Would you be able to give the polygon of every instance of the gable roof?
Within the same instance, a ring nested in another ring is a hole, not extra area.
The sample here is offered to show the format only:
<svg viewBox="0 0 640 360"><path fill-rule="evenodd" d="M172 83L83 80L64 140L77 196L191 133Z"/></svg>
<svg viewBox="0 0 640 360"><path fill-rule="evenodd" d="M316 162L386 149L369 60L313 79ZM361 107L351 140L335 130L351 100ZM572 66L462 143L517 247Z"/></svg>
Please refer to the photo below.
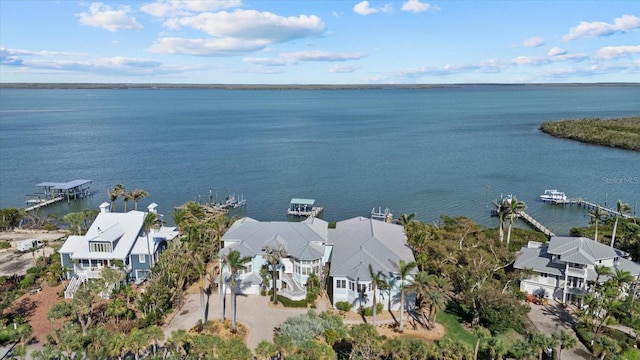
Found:
<svg viewBox="0 0 640 360"><path fill-rule="evenodd" d="M549 243L531 247L523 247L513 266L518 269L530 269L535 272L564 277L565 275L566 263L574 263L586 265L597 265L599 260L618 258L618 260L613 262L612 271L616 269L627 271L634 277L640 275L640 264L624 258L627 254L621 250L613 248L584 237L557 237L553 237ZM594 281L597 277L596 273L590 266L581 271L586 271L586 276L587 280ZM561 263L552 262L553 255L560 255L560 259ZM575 269L570 267L568 275L574 276ZM576 273L575 276L583 276L583 273ZM600 277L601 281L605 281L607 277Z"/></svg>
<svg viewBox="0 0 640 360"><path fill-rule="evenodd" d="M263 249L267 246L275 247L278 243L283 245L289 255L300 260L314 260L324 257L324 245L327 239L327 222L317 218L309 218L301 222L260 222L249 217L245 217L235 222L224 235L222 239L225 243L225 247L221 253L225 254L232 250L239 250L242 256L256 256L264 253Z"/></svg>
<svg viewBox="0 0 640 360"><path fill-rule="evenodd" d="M355 280L371 281L368 267L370 263L375 271L381 271L386 276L392 276L396 271L394 264L398 264L401 259L407 262L415 261L412 251L407 245L407 240L403 226L362 217L358 217L338 222L335 229L329 231L329 243L334 245L332 254L330 276L345 277Z"/></svg>
<svg viewBox="0 0 640 360"><path fill-rule="evenodd" d="M624 252L610 247L590 239L583 237L569 237L553 236L550 241L547 250L548 254L559 255L563 261L587 265L592 264L599 260L612 259L618 257L623 257L628 255Z"/></svg>
<svg viewBox="0 0 640 360"><path fill-rule="evenodd" d="M118 213L100 212L85 235L69 237L60 250L61 253L68 253L72 259L117 259L124 260L130 253L143 227L146 213L136 210L125 213ZM112 252L89 252L89 243L92 241L109 242L115 245Z"/></svg>

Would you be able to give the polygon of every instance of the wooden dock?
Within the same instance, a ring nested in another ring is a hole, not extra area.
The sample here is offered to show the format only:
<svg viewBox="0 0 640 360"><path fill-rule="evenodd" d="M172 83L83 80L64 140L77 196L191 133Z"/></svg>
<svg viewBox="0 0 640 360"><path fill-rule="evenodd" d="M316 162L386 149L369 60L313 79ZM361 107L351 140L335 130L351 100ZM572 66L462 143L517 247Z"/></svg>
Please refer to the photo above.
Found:
<svg viewBox="0 0 640 360"><path fill-rule="evenodd" d="M45 182L37 184L36 187L40 190L32 194L28 194L26 202L27 207L24 210L28 212L59 202L65 199L68 201L82 199L92 195L91 184L92 180L77 179L72 181L64 183L52 182Z"/></svg>
<svg viewBox="0 0 640 360"><path fill-rule="evenodd" d="M27 207L24 210L27 212L33 211L40 208L47 206L51 204L59 202L63 200L63 196L59 196L52 199L46 200L39 202L34 205Z"/></svg>
<svg viewBox="0 0 640 360"><path fill-rule="evenodd" d="M574 205L582 207L588 210L594 210L599 207L601 211L605 212L610 216L619 216L626 219L632 217L631 215L627 214L620 213L616 210L600 205L596 203L585 200L581 198L570 198L572 199L567 199L563 201L546 201L546 203L554 205L567 205L572 206Z"/></svg>
<svg viewBox="0 0 640 360"><path fill-rule="evenodd" d="M537 221L531 216L525 212L521 210L517 212L518 217L522 219L528 224L535 229L541 232L547 236L549 238L556 236L555 234L540 223Z"/></svg>

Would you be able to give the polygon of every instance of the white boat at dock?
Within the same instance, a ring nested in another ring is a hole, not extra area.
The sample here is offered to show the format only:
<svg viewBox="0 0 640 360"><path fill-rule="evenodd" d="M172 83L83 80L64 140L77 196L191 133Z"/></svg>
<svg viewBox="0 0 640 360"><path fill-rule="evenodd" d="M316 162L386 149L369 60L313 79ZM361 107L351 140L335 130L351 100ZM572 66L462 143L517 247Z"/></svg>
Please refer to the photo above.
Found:
<svg viewBox="0 0 640 360"><path fill-rule="evenodd" d="M567 202L568 201L567 197L564 192L561 192L556 189L552 190L545 190L544 194L540 195L540 199L545 202L553 203L558 204L563 204Z"/></svg>
<svg viewBox="0 0 640 360"><path fill-rule="evenodd" d="M292 198L287 211L287 215L293 216L308 217L315 217L321 214L324 208L315 206L315 199Z"/></svg>

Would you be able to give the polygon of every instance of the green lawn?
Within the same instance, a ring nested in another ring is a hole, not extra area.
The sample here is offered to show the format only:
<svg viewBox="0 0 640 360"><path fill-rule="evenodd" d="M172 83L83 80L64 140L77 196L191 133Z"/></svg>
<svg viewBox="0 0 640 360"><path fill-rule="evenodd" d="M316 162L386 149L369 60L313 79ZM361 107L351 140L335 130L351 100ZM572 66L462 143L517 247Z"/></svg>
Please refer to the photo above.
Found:
<svg viewBox="0 0 640 360"><path fill-rule="evenodd" d="M450 338L454 340L460 340L468 344L473 348L475 347L476 339L475 335L468 331L461 325L460 320L457 316L446 311L442 311L437 314L436 321L444 326L446 330L445 338Z"/></svg>
<svg viewBox="0 0 640 360"><path fill-rule="evenodd" d="M445 338L450 338L453 340L461 340L474 348L476 343L476 338L474 334L466 330L462 325L459 318L455 315L446 311L444 311L437 314L437 322L443 325L446 330ZM506 333L497 335L496 336L509 346L512 346L516 340L522 339L522 336L512 329Z"/></svg>

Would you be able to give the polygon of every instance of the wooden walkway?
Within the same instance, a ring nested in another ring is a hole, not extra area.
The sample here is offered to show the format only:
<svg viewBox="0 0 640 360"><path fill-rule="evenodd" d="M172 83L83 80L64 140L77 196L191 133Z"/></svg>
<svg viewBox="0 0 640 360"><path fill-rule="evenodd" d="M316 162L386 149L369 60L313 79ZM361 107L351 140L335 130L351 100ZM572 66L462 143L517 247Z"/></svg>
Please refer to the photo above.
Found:
<svg viewBox="0 0 640 360"><path fill-rule="evenodd" d="M555 236L556 236L553 232L548 229L525 212L521 210L517 212L519 218L523 219L525 222L535 229L543 233L549 238Z"/></svg>
<svg viewBox="0 0 640 360"><path fill-rule="evenodd" d="M24 209L27 213L28 212L44 207L49 205L63 200L63 197L59 196L61 197L55 197L55 198L40 202L34 205L28 207Z"/></svg>

